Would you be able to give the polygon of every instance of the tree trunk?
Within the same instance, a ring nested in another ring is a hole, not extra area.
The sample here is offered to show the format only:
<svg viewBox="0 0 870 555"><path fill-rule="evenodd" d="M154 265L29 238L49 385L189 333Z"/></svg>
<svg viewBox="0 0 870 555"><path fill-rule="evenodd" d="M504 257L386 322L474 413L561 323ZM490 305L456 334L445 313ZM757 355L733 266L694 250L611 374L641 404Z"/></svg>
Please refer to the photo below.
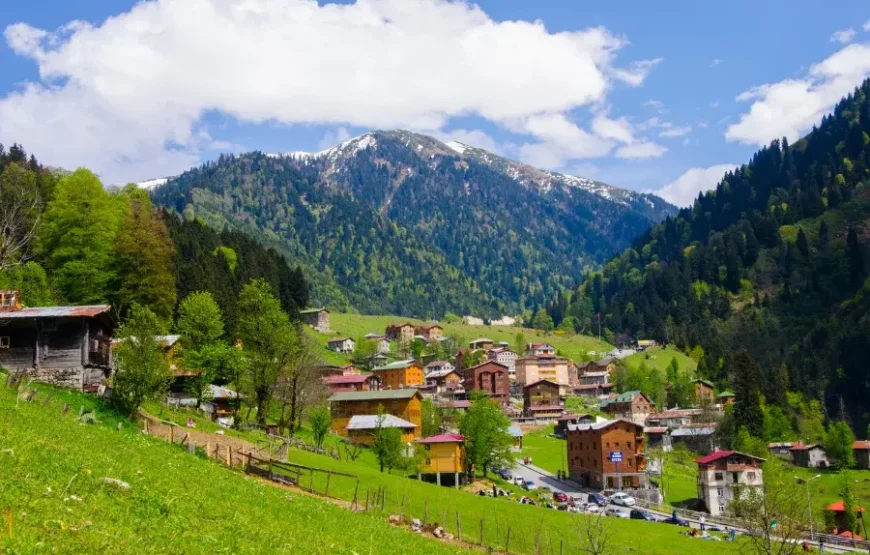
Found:
<svg viewBox="0 0 870 555"><path fill-rule="evenodd" d="M298 400L298 377L294 376L291 380L290 387L290 401L289 436L293 437L295 433L297 416Z"/></svg>

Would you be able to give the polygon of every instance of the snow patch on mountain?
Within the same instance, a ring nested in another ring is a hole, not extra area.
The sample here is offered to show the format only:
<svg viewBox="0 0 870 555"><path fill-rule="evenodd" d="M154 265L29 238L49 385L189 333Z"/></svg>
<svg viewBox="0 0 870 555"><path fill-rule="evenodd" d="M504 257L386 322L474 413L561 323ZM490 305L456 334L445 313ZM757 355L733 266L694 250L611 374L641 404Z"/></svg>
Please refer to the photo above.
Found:
<svg viewBox="0 0 870 555"><path fill-rule="evenodd" d="M458 153L459 155L463 155L470 147L463 143L456 141L450 141L444 144L448 147Z"/></svg>
<svg viewBox="0 0 870 555"><path fill-rule="evenodd" d="M139 188L149 190L164 185L172 178L166 177L160 178L143 181L135 184Z"/></svg>

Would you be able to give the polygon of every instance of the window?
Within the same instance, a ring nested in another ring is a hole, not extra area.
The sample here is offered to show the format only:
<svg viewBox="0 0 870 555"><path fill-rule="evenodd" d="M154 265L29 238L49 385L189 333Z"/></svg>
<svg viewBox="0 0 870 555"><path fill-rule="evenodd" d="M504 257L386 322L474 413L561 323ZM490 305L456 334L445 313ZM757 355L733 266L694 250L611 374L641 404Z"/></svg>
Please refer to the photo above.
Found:
<svg viewBox="0 0 870 555"><path fill-rule="evenodd" d="M723 473L721 472L716 472L715 475L715 481L719 481L723 480Z"/></svg>
<svg viewBox="0 0 870 555"><path fill-rule="evenodd" d="M8 349L10 346L10 337L8 336L0 336L0 349Z"/></svg>
<svg viewBox="0 0 870 555"><path fill-rule="evenodd" d="M756 476L755 472L749 472L748 475L748 479L750 482L754 482L756 477Z"/></svg>
<svg viewBox="0 0 870 555"><path fill-rule="evenodd" d="M720 498L724 496L723 488L717 488L717 494Z"/></svg>
<svg viewBox="0 0 870 555"><path fill-rule="evenodd" d="M725 506L724 504L720 504L719 506L719 510L720 514L723 513L725 513Z"/></svg>

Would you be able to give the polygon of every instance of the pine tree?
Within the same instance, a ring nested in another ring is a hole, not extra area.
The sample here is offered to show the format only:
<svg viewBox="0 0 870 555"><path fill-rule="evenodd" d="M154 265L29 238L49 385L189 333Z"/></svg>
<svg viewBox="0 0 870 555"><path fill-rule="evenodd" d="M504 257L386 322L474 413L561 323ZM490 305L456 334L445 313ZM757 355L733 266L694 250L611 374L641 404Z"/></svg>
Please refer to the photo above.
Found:
<svg viewBox="0 0 870 555"><path fill-rule="evenodd" d="M802 228L799 228L797 238L797 248L798 250L805 260L807 260L809 256L809 247L807 238Z"/></svg>
<svg viewBox="0 0 870 555"><path fill-rule="evenodd" d="M764 431L763 425L764 415L761 396L761 370L746 350L741 350L734 359L732 366L732 371L736 398L734 410L735 424L737 428L745 427L751 435L757 438L763 437Z"/></svg>
<svg viewBox="0 0 870 555"><path fill-rule="evenodd" d="M863 256L856 232L854 227L849 227L847 237L847 255L851 280L856 287L863 283L865 265Z"/></svg>

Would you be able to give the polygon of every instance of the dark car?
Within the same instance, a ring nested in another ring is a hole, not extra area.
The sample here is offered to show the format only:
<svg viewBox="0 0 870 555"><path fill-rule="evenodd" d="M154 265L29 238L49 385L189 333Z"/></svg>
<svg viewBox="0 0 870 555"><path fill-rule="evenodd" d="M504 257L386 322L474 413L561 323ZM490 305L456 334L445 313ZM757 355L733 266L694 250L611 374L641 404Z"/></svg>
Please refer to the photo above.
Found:
<svg viewBox="0 0 870 555"><path fill-rule="evenodd" d="M569 501L569 496L566 494L562 492L554 492L553 494L553 498L556 502L565 503Z"/></svg>
<svg viewBox="0 0 870 555"><path fill-rule="evenodd" d="M602 495L598 493L590 493L588 496L588 502L593 503L602 507L607 506L608 502L607 498Z"/></svg>
<svg viewBox="0 0 870 555"><path fill-rule="evenodd" d="M673 515L661 521L665 523L680 526L688 527L690 525L688 521L679 517L675 515Z"/></svg>
<svg viewBox="0 0 870 555"><path fill-rule="evenodd" d="M643 520L653 522L657 519L649 512L644 510L634 509L630 511L630 519Z"/></svg>

